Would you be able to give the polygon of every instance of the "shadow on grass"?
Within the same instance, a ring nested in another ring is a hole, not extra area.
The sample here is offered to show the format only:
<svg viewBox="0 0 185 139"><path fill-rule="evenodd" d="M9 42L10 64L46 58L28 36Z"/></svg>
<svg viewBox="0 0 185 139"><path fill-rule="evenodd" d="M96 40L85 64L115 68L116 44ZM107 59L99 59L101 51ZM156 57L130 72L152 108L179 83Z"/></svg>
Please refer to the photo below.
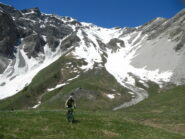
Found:
<svg viewBox="0 0 185 139"><path fill-rule="evenodd" d="M81 122L79 120L75 120L70 124L77 124ZM69 122L68 122L69 124L71 123Z"/></svg>
<svg viewBox="0 0 185 139"><path fill-rule="evenodd" d="M79 120L75 120L74 119L73 124L77 124L81 122Z"/></svg>

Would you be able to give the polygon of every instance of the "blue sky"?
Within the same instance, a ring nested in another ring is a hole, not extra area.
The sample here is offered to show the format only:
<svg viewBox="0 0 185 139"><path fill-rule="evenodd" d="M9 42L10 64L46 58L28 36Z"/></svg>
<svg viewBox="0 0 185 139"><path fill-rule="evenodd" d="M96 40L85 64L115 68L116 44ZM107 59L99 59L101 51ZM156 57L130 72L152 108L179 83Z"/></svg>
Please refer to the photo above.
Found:
<svg viewBox="0 0 185 139"><path fill-rule="evenodd" d="M173 16L182 9L185 8L185 0L0 0L0 2L14 6L18 9L22 9L35 7L39 7L42 12L47 13L52 13L63 16L70 16L80 21L88 22L93 23L97 25L110 28L110 27L114 27L118 26L123 27L132 27L141 25L157 17L162 17L169 18Z"/></svg>

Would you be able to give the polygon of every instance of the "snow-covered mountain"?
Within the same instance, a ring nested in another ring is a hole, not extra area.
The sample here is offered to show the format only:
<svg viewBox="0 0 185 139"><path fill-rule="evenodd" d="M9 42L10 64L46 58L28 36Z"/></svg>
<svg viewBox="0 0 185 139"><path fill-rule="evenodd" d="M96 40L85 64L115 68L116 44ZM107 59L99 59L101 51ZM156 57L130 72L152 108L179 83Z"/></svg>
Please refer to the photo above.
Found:
<svg viewBox="0 0 185 139"><path fill-rule="evenodd" d="M133 28L111 28L111 29L100 27L90 23L80 22L70 17L63 17L55 15L41 13L39 9L35 8L22 10L17 10L9 5L0 4L0 28L1 32L0 37L0 100L11 96L19 92L31 83L33 78L43 69L47 67L58 59L64 56L72 57L74 59L83 61L81 65L74 68L70 71L75 75L65 81L61 79L54 87L45 89L49 92L71 83L72 80L77 79L83 74L94 69L106 69L106 71L116 79L119 84L128 89L128 93L132 96L131 100L113 109L117 109L135 104L148 97L147 87L149 89L149 82L153 82L157 84L162 88L169 84L175 84L177 85L185 83L185 10L180 11L179 13L170 19L157 18L141 26ZM115 99L116 94L106 94L111 99ZM73 63L68 62L65 66L74 67ZM136 82L139 82L144 87L138 87Z"/></svg>

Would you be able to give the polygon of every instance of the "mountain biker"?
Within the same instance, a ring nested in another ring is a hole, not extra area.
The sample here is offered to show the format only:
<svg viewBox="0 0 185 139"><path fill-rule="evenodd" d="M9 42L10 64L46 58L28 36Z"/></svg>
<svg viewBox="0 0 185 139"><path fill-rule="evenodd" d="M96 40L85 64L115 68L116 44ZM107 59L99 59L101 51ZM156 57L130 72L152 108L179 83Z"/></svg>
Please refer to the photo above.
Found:
<svg viewBox="0 0 185 139"><path fill-rule="evenodd" d="M67 99L65 103L65 107L68 109L66 115L66 119L67 117L68 122L73 123L74 121L74 109L76 106L75 99L74 101L73 95L70 95L68 99Z"/></svg>

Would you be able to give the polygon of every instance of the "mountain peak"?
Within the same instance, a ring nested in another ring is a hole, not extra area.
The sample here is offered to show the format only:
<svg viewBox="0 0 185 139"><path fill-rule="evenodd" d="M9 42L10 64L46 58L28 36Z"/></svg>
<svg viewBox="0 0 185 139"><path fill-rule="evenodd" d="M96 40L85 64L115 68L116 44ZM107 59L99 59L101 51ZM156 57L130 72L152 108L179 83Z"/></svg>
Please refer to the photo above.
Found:
<svg viewBox="0 0 185 139"><path fill-rule="evenodd" d="M185 15L185 8L184 8L176 14L176 16L178 15L182 15L180 16Z"/></svg>
<svg viewBox="0 0 185 139"><path fill-rule="evenodd" d="M171 23L175 23L173 22L179 23L183 22L185 17L185 8L183 9L170 19Z"/></svg>
<svg viewBox="0 0 185 139"><path fill-rule="evenodd" d="M37 7L33 8L25 9L21 10L22 13L27 14L32 14L41 15L40 9Z"/></svg>

